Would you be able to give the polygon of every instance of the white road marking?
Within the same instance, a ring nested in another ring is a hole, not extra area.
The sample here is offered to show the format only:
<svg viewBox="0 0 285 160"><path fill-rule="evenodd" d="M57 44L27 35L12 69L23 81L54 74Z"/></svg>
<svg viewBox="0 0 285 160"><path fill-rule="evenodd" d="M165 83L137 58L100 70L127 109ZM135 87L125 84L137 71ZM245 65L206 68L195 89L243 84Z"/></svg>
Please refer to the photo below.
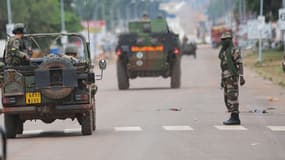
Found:
<svg viewBox="0 0 285 160"><path fill-rule="evenodd" d="M191 131L194 129L189 126L162 126L162 128L168 131Z"/></svg>
<svg viewBox="0 0 285 160"><path fill-rule="evenodd" d="M114 127L114 130L118 132L127 131L142 131L142 128L138 126L128 126L124 127Z"/></svg>
<svg viewBox="0 0 285 160"><path fill-rule="evenodd" d="M249 130L243 126L239 125L227 126L223 125L219 126L217 125L215 126L214 127L220 130L225 130L232 131L230 130L240 131Z"/></svg>
<svg viewBox="0 0 285 160"><path fill-rule="evenodd" d="M23 131L23 134L40 134L44 131L42 130L27 130Z"/></svg>
<svg viewBox="0 0 285 160"><path fill-rule="evenodd" d="M275 131L285 131L285 126L267 126L270 130Z"/></svg>
<svg viewBox="0 0 285 160"><path fill-rule="evenodd" d="M70 129L64 129L64 133L72 133L81 132L81 128L74 128Z"/></svg>

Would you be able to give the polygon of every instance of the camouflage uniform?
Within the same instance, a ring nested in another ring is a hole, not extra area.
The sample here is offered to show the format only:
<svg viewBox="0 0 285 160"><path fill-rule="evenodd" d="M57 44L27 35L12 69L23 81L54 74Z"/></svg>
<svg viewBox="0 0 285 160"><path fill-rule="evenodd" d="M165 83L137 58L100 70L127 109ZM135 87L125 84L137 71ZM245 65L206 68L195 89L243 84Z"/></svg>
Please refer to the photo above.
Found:
<svg viewBox="0 0 285 160"><path fill-rule="evenodd" d="M8 41L7 48L7 54L5 56L5 62L7 65L11 65L16 66L23 65L25 61L24 60L26 56L26 53L24 52L26 49L25 45L23 40L18 38L13 37Z"/></svg>
<svg viewBox="0 0 285 160"><path fill-rule="evenodd" d="M239 88L238 84L239 80L239 74L237 69L238 64L240 64L242 63L241 59L241 55L238 49L234 48L232 48L222 52L222 53L220 56L221 63L222 77L222 85L224 89L224 98L225 104L229 112L234 113L238 113L239 111L239 104L238 100L239 92ZM235 71L231 71L231 70L229 67L227 57L231 57L232 58L233 66L237 68L235 68L233 70ZM229 56L225 55L227 54L232 54Z"/></svg>
<svg viewBox="0 0 285 160"><path fill-rule="evenodd" d="M77 57L78 55L78 51L79 53L78 47L74 44L67 44L66 48L65 49L65 55L62 56L69 59L74 63L78 63L79 61Z"/></svg>
<svg viewBox="0 0 285 160"><path fill-rule="evenodd" d="M24 52L27 52L27 48L23 39L15 36L15 37L10 38L7 45L5 57L5 62L7 65L11 65L16 66L23 65L28 61L24 60L28 57L26 53ZM21 34L23 35L25 31L24 24L18 23L20 24L15 24L15 26L13 30L13 32L16 36L16 34Z"/></svg>
<svg viewBox="0 0 285 160"><path fill-rule="evenodd" d="M243 66L241 56L239 49L235 48L232 41L232 37L230 33L228 32L224 32L221 38L222 40L222 47L219 54L219 58L221 61L221 71L222 69L221 78L221 85L224 89L224 98L225 104L228 110L231 114L230 119L226 121L223 122L224 125L236 125L240 124L239 113L239 104L238 100L239 92L239 86L238 82L240 82L240 85L244 85L245 81L243 77Z"/></svg>

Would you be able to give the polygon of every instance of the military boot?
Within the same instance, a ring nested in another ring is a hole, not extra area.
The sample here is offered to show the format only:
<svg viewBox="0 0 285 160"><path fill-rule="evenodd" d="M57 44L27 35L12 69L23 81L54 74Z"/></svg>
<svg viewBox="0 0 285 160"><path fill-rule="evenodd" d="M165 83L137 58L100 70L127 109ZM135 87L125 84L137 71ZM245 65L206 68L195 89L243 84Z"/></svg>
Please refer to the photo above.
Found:
<svg viewBox="0 0 285 160"><path fill-rule="evenodd" d="M237 113L231 113L231 115L229 119L223 122L224 125L240 125L240 123L239 114Z"/></svg>

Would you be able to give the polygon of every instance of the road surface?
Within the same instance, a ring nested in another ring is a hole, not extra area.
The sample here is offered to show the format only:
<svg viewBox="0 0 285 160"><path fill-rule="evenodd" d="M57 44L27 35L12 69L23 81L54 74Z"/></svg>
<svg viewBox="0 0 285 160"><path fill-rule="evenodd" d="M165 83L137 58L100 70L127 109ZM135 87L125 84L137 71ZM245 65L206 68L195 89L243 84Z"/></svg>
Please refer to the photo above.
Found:
<svg viewBox="0 0 285 160"><path fill-rule="evenodd" d="M222 121L228 118L223 101L223 92L219 87L220 74L217 56L219 50L214 50L206 46L201 46L198 50L198 57L195 61L192 57L185 56L182 60L182 89L169 89L170 80L161 78L143 78L130 81L131 89L126 91L118 91L117 86L115 65L110 63L104 75L104 80L97 83L99 87L97 95L97 129L92 136L80 136L80 125L75 121L68 120L64 121L57 121L51 124L45 124L39 121L35 122L26 122L24 134L8 141L8 160L117 160L236 160L285 160L285 89L274 85L270 82L264 80L248 69L245 70L246 85L241 88L240 94L241 126L229 127L222 126Z"/></svg>

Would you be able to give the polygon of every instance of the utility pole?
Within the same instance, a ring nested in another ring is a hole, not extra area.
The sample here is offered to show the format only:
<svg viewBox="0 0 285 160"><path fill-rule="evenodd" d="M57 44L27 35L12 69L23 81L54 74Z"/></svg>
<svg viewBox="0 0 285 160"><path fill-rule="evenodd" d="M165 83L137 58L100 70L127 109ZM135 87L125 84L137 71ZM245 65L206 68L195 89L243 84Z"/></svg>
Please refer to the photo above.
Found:
<svg viewBox="0 0 285 160"><path fill-rule="evenodd" d="M11 4L10 0L7 0L7 6L8 20L8 24L12 24L12 20L11 9Z"/></svg>
<svg viewBox="0 0 285 160"><path fill-rule="evenodd" d="M14 27L13 23L12 25L12 21L11 6L11 1L9 0L7 0L7 10L8 20L8 24L6 24L6 32L8 36L7 38L12 35L13 35L12 32L12 31Z"/></svg>
<svg viewBox="0 0 285 160"><path fill-rule="evenodd" d="M245 24L247 20L246 7L246 1L244 0L242 0L243 4L243 20Z"/></svg>
<svg viewBox="0 0 285 160"><path fill-rule="evenodd" d="M241 24L243 19L242 10L242 0L239 0L239 24Z"/></svg>
<svg viewBox="0 0 285 160"><path fill-rule="evenodd" d="M65 27L65 22L64 9L64 0L61 0L61 31L62 33L66 32Z"/></svg>
<svg viewBox="0 0 285 160"><path fill-rule="evenodd" d="M260 28L259 31L259 47L258 62L260 62L261 64L262 60L262 28ZM262 17L263 13L263 0L260 0L260 19Z"/></svg>
<svg viewBox="0 0 285 160"><path fill-rule="evenodd" d="M226 0L223 0L223 10L224 20L224 24L226 24L226 15L225 17L226 13Z"/></svg>
<svg viewBox="0 0 285 160"><path fill-rule="evenodd" d="M284 51L283 51L285 54L285 31L283 30L282 29L283 41L283 47ZM285 0L282 0L282 5L284 9L285 7Z"/></svg>

